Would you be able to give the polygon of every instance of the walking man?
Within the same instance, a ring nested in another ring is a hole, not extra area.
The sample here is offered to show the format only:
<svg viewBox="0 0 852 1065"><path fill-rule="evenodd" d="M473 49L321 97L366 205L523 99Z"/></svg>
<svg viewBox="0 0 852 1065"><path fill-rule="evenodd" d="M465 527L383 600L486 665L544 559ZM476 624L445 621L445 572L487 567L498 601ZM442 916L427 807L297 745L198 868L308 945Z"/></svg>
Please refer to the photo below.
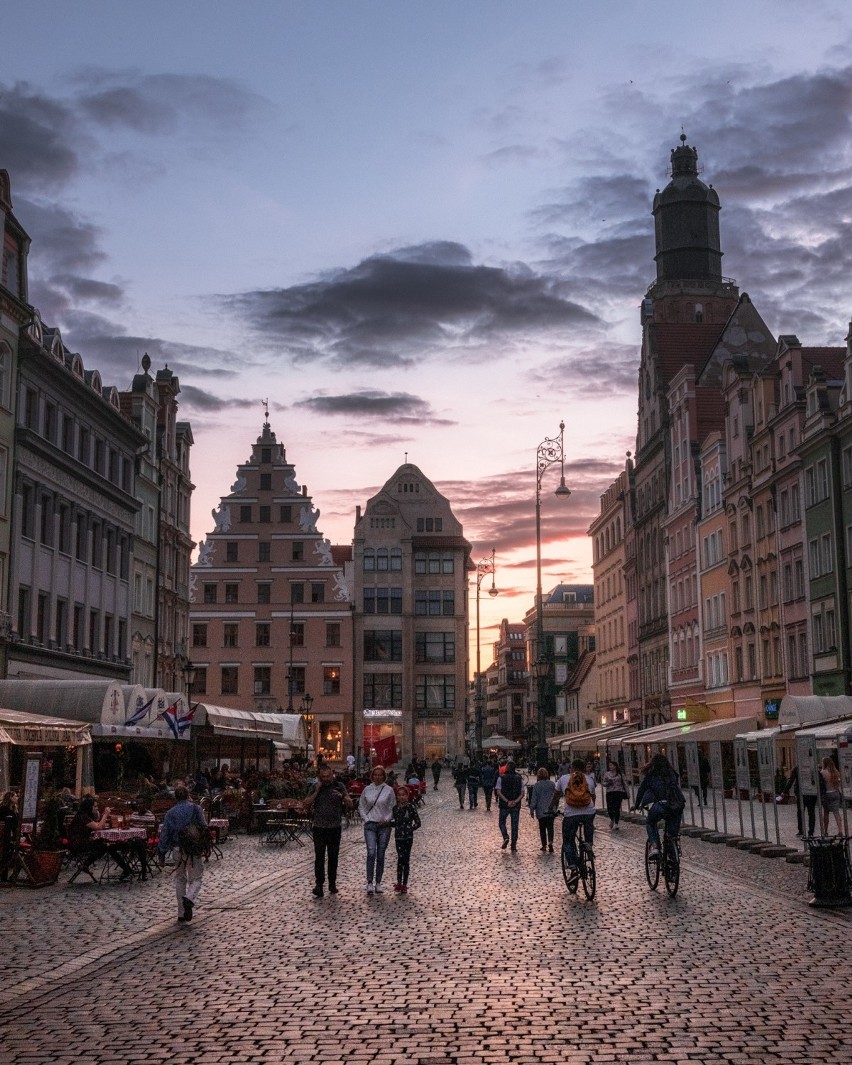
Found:
<svg viewBox="0 0 852 1065"><path fill-rule="evenodd" d="M488 760L482 767L480 773L480 780L483 790L487 811L491 810L493 792L499 775L496 765L493 760Z"/></svg>
<svg viewBox="0 0 852 1065"><path fill-rule="evenodd" d="M478 804L478 792L480 783L479 768L478 763L473 761L470 766L467 779L468 797L469 809L477 808Z"/></svg>
<svg viewBox="0 0 852 1065"><path fill-rule="evenodd" d="M179 922L191 922L193 915L193 910L202 886L204 854L209 844L209 832L205 816L200 806L190 800L187 786L177 785L174 790L176 803L166 813L160 830L158 852L164 859L170 850L179 851L174 872Z"/></svg>
<svg viewBox="0 0 852 1065"><path fill-rule="evenodd" d="M511 849L515 853L517 845L520 810L523 794L523 783L513 761L509 761L503 774L499 776L495 786L495 794L497 798L499 810L499 816L498 825L503 839L502 850L509 846L511 838ZM510 822L511 837L506 826L507 818Z"/></svg>
<svg viewBox="0 0 852 1065"><path fill-rule="evenodd" d="M442 763L439 759L435 759L431 765L431 769L433 777L433 789L437 791L442 769Z"/></svg>
<svg viewBox="0 0 852 1065"><path fill-rule="evenodd" d="M326 873L326 855L329 894L337 894L337 876L339 853L341 841L343 811L353 809L353 803L342 783L336 780L333 770L326 763L319 770L318 782L313 792L304 800L303 808L312 818L313 838L315 854L314 872L315 884L312 893L315 899L323 898Z"/></svg>

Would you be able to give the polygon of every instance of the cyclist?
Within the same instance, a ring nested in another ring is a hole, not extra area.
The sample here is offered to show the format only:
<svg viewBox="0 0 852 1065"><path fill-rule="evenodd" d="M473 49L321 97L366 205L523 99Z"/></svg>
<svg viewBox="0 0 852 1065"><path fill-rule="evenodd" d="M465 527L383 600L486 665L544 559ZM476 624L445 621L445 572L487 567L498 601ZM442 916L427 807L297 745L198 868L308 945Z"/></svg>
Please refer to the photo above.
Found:
<svg viewBox="0 0 852 1065"><path fill-rule="evenodd" d="M637 795L634 809L649 805L646 824L647 835L651 845L649 855L658 855L660 850L660 839L657 825L661 818L665 818L665 831L668 838L675 839L679 834L685 799L681 790L678 775L664 754L655 754L651 760L640 785Z"/></svg>
<svg viewBox="0 0 852 1065"><path fill-rule="evenodd" d="M595 801L595 775L585 773L585 762L581 759L575 759L571 764L570 771L559 778L554 796L553 805L554 811L558 805L559 798L563 797L565 801L562 829L563 847L567 864L573 871L575 879L577 876L578 855L576 843L576 836L579 826L583 825L586 842L591 849L594 837Z"/></svg>

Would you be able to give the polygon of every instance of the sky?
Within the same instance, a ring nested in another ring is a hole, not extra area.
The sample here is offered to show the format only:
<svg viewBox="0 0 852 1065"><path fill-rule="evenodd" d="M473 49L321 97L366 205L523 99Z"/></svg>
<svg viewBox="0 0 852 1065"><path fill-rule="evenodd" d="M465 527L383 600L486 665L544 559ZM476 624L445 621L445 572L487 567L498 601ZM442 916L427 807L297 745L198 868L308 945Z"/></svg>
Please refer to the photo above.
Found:
<svg viewBox="0 0 852 1065"><path fill-rule="evenodd" d="M213 528L212 513L260 433L267 400L272 427L321 513L318 529L334 543L350 543L355 512L407 461L414 462L449 500L479 561L495 549L498 596L481 600L483 658L501 617L519 621L534 602L536 449L565 423L565 473L571 499L556 499L559 465L542 478L542 583L591 582L590 523L635 442L641 299L654 278L652 197L669 179L669 155L682 131L698 150L703 179L720 193L724 274L737 280L775 335L796 333L805 345L843 344L852 310L852 60L852 9L846 0L738 0L581 3L577 0L304 0L98 2L33 0L4 12L0 105L0 166L10 172L15 215L31 235L30 301L105 383L127 389L145 351L181 379L180 416L192 423L193 537L200 542Z"/></svg>

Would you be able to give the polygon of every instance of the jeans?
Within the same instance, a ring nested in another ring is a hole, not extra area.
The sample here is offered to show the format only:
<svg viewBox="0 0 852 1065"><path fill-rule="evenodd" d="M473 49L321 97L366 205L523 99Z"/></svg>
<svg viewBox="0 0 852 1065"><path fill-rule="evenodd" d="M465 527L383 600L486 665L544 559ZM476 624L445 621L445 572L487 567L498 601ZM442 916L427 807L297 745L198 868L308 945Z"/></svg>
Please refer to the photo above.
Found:
<svg viewBox="0 0 852 1065"><path fill-rule="evenodd" d="M367 879L368 883L372 882L381 883L384 871L385 855L390 839L392 829L390 825L380 825L375 822L366 822L364 827L365 839L367 847Z"/></svg>
<svg viewBox="0 0 852 1065"><path fill-rule="evenodd" d="M492 798L494 789L494 785L482 785L487 810L490 811L492 802Z"/></svg>
<svg viewBox="0 0 852 1065"><path fill-rule="evenodd" d="M667 836L671 838L677 837L679 834L683 811L670 809L667 803L654 802L648 810L646 825L647 836L651 843L659 847L660 842L657 824L661 818L665 818L665 831Z"/></svg>
<svg viewBox="0 0 852 1065"><path fill-rule="evenodd" d="M456 785L456 788L459 799L460 809L464 809L464 799L466 784L462 784L460 785Z"/></svg>
<svg viewBox="0 0 852 1065"><path fill-rule="evenodd" d="M315 854L315 860L314 869L316 886L321 888L325 881L325 867L327 854L328 876L328 882L331 889L336 886L338 863L342 831L340 827L331 828L314 826L312 830Z"/></svg>
<svg viewBox="0 0 852 1065"><path fill-rule="evenodd" d="M520 810L520 806L509 807L505 805L501 804L499 811L498 825L502 836L505 842L510 839L506 826L506 821L510 818L511 838L511 844L513 848L517 845Z"/></svg>
<svg viewBox="0 0 852 1065"><path fill-rule="evenodd" d="M576 834L581 823L584 827L585 839L587 843L591 848L594 837L594 827L595 813L563 817L562 831L563 841L563 848L568 866L577 866L578 854L576 840Z"/></svg>
<svg viewBox="0 0 852 1065"><path fill-rule="evenodd" d="M554 826L555 814L548 814L538 819L538 825L542 850L548 845L552 850L554 837Z"/></svg>
<svg viewBox="0 0 852 1065"><path fill-rule="evenodd" d="M479 781L468 781L468 792L469 808L475 808L478 804L477 802L478 796Z"/></svg>
<svg viewBox="0 0 852 1065"><path fill-rule="evenodd" d="M608 791L606 795L607 812L611 821L615 825L619 825L622 804L624 797L624 792L618 792Z"/></svg>
<svg viewBox="0 0 852 1065"><path fill-rule="evenodd" d="M174 871L174 881L178 910L178 917L184 914L183 902L184 897L196 904L202 885L204 863L202 858L179 855L175 851L177 858Z"/></svg>

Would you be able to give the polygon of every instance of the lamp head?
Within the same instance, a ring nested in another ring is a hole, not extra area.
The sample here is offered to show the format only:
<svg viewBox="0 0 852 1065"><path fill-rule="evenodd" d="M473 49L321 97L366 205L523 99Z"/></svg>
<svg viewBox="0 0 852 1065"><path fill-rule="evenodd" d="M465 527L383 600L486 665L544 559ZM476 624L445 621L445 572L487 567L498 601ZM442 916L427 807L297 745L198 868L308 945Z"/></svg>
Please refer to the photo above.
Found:
<svg viewBox="0 0 852 1065"><path fill-rule="evenodd" d="M488 592L489 596L494 597L499 596L499 591L496 587L492 585Z"/></svg>
<svg viewBox="0 0 852 1065"><path fill-rule="evenodd" d="M566 486L564 477L563 475L559 487L555 491L555 496L562 498L568 498L571 494L571 490Z"/></svg>

